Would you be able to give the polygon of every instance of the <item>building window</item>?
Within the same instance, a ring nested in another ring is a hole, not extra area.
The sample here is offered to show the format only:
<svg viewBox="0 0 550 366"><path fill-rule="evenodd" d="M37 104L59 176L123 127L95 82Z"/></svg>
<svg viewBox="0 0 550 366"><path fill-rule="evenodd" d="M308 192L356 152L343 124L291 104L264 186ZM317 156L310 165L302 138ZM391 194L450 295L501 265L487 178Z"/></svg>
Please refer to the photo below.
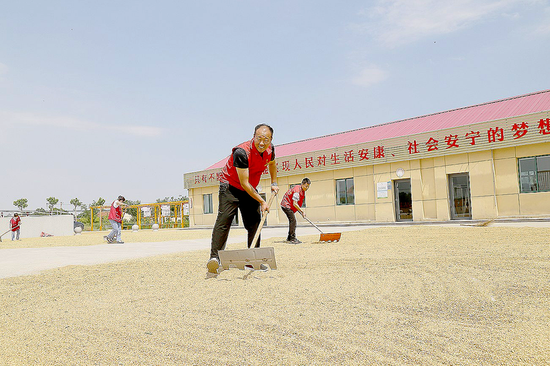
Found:
<svg viewBox="0 0 550 366"><path fill-rule="evenodd" d="M304 199L301 207L304 208L308 207L306 205L306 198L308 197L304 196ZM294 188L296 186L301 186L301 183L297 184L292 184L290 185L290 189Z"/></svg>
<svg viewBox="0 0 550 366"><path fill-rule="evenodd" d="M353 178L344 179L336 180L336 201L337 205L345 205L354 204L354 183Z"/></svg>
<svg viewBox="0 0 550 366"><path fill-rule="evenodd" d="M545 156L531 157L518 159L519 170L520 188L521 193L539 192L550 191L550 155Z"/></svg>
<svg viewBox="0 0 550 366"><path fill-rule="evenodd" d="M213 207L212 198L212 194L204 194L203 197L203 208L204 214L209 214L213 213Z"/></svg>

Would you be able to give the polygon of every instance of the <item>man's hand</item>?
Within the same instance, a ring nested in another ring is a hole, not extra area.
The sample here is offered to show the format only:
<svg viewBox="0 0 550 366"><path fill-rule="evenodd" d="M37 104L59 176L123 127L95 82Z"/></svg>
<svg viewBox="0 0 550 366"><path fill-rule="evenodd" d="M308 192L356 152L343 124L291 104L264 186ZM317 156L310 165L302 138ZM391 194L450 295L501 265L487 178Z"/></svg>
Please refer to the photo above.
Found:
<svg viewBox="0 0 550 366"><path fill-rule="evenodd" d="M306 217L305 212L301 211L300 213L304 219Z"/></svg>
<svg viewBox="0 0 550 366"><path fill-rule="evenodd" d="M268 204L266 201L263 201L261 204L261 210L262 214L265 212L269 213L269 209Z"/></svg>
<svg viewBox="0 0 550 366"><path fill-rule="evenodd" d="M274 195L278 194L279 189L278 185L271 185L271 188L272 194L276 194Z"/></svg>

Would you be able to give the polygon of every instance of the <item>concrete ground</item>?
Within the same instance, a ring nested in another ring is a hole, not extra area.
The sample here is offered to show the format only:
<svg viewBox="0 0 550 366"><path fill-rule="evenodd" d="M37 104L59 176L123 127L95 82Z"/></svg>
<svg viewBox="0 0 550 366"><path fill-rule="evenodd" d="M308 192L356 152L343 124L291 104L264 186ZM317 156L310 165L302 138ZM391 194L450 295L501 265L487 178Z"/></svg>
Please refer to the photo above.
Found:
<svg viewBox="0 0 550 366"><path fill-rule="evenodd" d="M89 246L38 248L4 249L0 251L0 278L4 278L35 274L45 270L74 265L91 265L179 252L210 249L210 238L205 239L185 240L158 242L146 242L118 244L105 244ZM266 239L276 237L286 238L288 227L267 227L262 230L262 238ZM341 232L365 229L365 226L340 226L336 227L323 227L323 232ZM319 233L314 227L300 227L299 236L312 235ZM241 235L228 238L228 244L242 243L246 241L246 235Z"/></svg>
<svg viewBox="0 0 550 366"><path fill-rule="evenodd" d="M4 249L0 251L0 278L4 278L35 274L45 270L74 265L91 265L171 253L210 249L210 238L205 239L185 240L158 242L145 242L133 243L129 242L120 245L110 244L72 247L68 246L44 248L34 248ZM323 232L330 233L363 230L370 227L416 225L444 225L448 226L471 225L479 224L481 222L461 221L441 223L398 223L357 225L352 224L333 226L321 226ZM503 220L489 224L493 226L513 226L550 227L550 220ZM266 239L276 237L286 238L288 228L285 225L278 227L266 227L262 229L262 238ZM299 226L298 236L314 235L320 232L311 226ZM228 244L242 243L246 241L246 236L242 235L228 238Z"/></svg>

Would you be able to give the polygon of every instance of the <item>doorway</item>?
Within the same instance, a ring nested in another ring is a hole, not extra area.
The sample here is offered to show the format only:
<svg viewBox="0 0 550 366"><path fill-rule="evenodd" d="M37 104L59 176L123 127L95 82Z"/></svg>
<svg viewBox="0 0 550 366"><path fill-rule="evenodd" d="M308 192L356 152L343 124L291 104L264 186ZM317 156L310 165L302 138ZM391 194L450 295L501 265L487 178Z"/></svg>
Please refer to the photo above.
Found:
<svg viewBox="0 0 550 366"><path fill-rule="evenodd" d="M395 203L396 221L413 221L412 204L412 199L411 186L410 179L404 179L402 180L395 180L394 183L395 199Z"/></svg>
<svg viewBox="0 0 550 366"><path fill-rule="evenodd" d="M452 220L467 219L472 219L471 210L471 201L469 181L469 173L462 173L458 174L449 175L450 208L451 218Z"/></svg>

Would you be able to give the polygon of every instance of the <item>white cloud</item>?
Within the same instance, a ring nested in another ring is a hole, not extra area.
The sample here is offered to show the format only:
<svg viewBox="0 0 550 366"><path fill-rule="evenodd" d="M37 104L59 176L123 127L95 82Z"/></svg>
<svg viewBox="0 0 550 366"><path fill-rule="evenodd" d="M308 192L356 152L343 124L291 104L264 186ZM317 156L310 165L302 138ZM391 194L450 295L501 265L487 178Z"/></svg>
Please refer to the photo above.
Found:
<svg viewBox="0 0 550 366"><path fill-rule="evenodd" d="M162 128L147 126L128 125L100 123L92 122L64 116L52 117L44 116L31 113L13 112L4 112L0 111L0 125L3 124L13 126L20 124L31 126L43 126L56 127L80 131L114 131L142 137L153 137L160 136L164 132Z"/></svg>
<svg viewBox="0 0 550 366"><path fill-rule="evenodd" d="M512 5L528 2L530 0L457 0L449 1L427 0L379 0L377 6L362 11L362 15L367 15L371 20L367 23L354 26L373 35L377 41L389 47L393 47L413 42L423 38L452 33L471 26L476 23L497 15L501 15Z"/></svg>
<svg viewBox="0 0 550 366"><path fill-rule="evenodd" d="M362 69L357 76L356 76L351 80L353 84L365 87L370 87L370 86L383 81L388 78L388 74L383 70L377 66L372 65Z"/></svg>
<svg viewBox="0 0 550 366"><path fill-rule="evenodd" d="M536 28L533 33L536 35L549 36L550 34L550 22L548 23L546 23Z"/></svg>
<svg viewBox="0 0 550 366"><path fill-rule="evenodd" d="M535 27L532 33L533 35L538 36L550 36L550 7L548 7L544 9L544 22L540 25Z"/></svg>

